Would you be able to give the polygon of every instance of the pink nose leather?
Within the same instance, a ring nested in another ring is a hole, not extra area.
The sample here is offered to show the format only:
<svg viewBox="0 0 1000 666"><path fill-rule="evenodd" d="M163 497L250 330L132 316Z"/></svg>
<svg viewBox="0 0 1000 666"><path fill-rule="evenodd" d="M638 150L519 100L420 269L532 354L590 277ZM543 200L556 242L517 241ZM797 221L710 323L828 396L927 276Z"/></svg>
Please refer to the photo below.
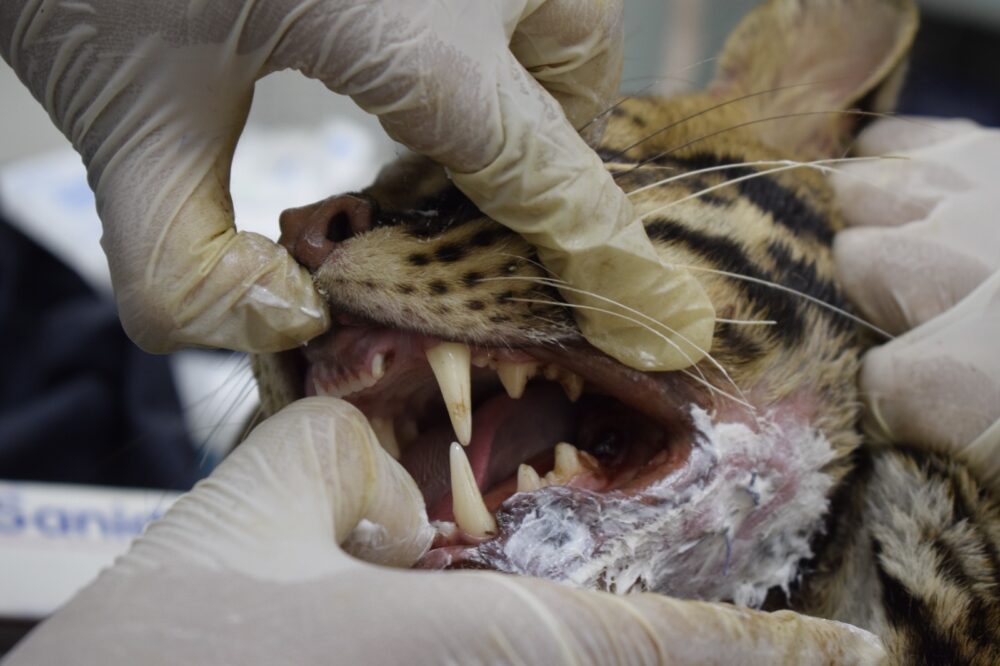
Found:
<svg viewBox="0 0 1000 666"><path fill-rule="evenodd" d="M279 219L281 234L278 242L286 248L297 261L312 271L317 270L327 259L339 243L368 230L372 227L375 215L375 206L370 200L352 195L337 195L316 203L283 211Z"/></svg>

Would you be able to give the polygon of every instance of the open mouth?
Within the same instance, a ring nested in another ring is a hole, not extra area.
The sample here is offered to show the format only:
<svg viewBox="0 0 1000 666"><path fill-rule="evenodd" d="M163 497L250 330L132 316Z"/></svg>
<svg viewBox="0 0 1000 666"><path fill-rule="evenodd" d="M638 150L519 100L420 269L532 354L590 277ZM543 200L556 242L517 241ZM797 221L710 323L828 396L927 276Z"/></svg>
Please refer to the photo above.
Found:
<svg viewBox="0 0 1000 666"><path fill-rule="evenodd" d="M437 534L430 549L414 566L431 569L479 568L562 581L583 588L616 592L651 591L679 597L731 601L753 607L762 603L769 589L790 583L799 560L810 555L810 536L820 527L833 479L822 471L834 454L824 434L811 426L808 402L798 398L754 408L751 413L729 406L682 373L643 373L621 365L583 342L510 348L467 344L394 328L342 314L332 330L304 347L304 394L339 396L365 413L384 448L402 464L418 484Z"/></svg>
<svg viewBox="0 0 1000 666"><path fill-rule="evenodd" d="M672 374L646 374L625 367L586 345L514 349L473 346L342 317L338 327L306 346L305 394L341 397L363 410L384 448L401 462L417 483L440 535L422 565L440 568L469 564L462 554L489 540L501 538L506 515L532 495L556 486L610 497L637 493L685 464L694 441L688 408L700 395Z"/></svg>

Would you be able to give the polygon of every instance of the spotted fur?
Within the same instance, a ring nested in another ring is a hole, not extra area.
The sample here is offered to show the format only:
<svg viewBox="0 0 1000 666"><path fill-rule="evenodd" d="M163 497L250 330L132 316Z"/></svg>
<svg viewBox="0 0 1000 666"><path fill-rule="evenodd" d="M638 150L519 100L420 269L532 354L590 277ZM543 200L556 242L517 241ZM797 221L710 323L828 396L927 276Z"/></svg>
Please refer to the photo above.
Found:
<svg viewBox="0 0 1000 666"><path fill-rule="evenodd" d="M774 592L767 605L849 622L879 634L897 663L1000 663L1000 522L994 497L959 463L903 447L879 448L863 445L857 426L859 406L855 381L862 344L853 321L768 282L843 309L829 246L841 224L823 173L804 167L759 176L770 167L751 163L840 157L868 111L888 111L917 22L910 0L773 0L752 13L729 39L716 82L707 92L667 99L630 99L610 110L600 153L646 223L647 232L665 262L692 267L714 303L720 320L776 322L774 326L718 322L711 354L757 405L802 398L812 423L830 440L836 456L826 469L837 481L826 532L817 536L814 559L802 564L800 579L788 595ZM450 184L440 167L413 156L387 169L366 193L380 206L377 228L343 242L336 259L314 273L333 308L389 325L471 343L513 347L580 340L571 315L554 290L531 279L546 276L528 243L485 217ZM293 360L281 355L257 360L265 408L272 411L296 397L286 380ZM731 385L705 360L699 367L721 389ZM716 169L661 185L663 179L708 169Z"/></svg>

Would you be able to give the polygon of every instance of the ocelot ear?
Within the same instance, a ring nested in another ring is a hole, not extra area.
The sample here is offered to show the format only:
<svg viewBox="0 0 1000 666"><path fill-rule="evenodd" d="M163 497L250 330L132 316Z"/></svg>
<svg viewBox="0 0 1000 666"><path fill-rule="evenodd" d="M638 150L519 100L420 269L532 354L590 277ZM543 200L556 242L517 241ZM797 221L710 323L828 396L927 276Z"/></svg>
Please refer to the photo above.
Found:
<svg viewBox="0 0 1000 666"><path fill-rule="evenodd" d="M811 158L836 154L867 118L859 114L838 113L847 110L884 112L892 109L904 77L906 57L918 28L918 14L913 0L771 0L747 15L728 39L721 56L713 89L729 97L763 92L740 103L750 120L795 114L801 115L761 122L754 127L767 143L797 156Z"/></svg>

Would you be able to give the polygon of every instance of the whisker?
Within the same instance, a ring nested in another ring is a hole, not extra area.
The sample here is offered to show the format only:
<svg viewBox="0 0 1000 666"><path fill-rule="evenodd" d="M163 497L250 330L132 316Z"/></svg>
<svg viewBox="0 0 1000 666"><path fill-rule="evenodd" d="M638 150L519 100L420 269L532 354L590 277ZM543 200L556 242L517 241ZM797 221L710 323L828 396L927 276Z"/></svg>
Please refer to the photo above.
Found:
<svg viewBox="0 0 1000 666"><path fill-rule="evenodd" d="M252 374L245 378L241 385L237 384L239 388L235 391L235 395L229 404L216 419L213 419L213 423L203 440L204 453L202 457L202 465L213 451L207 443L213 441L222 428L233 425L231 418L241 405L256 389L256 382Z"/></svg>
<svg viewBox="0 0 1000 666"><path fill-rule="evenodd" d="M907 159L905 158L881 157L875 158L835 158L828 160L817 160L813 162L785 162L785 166L758 171L722 182L668 203L645 213L637 218L641 220L674 206L690 200L699 198L709 193L737 183L781 172L802 168L813 168L823 171L837 171L824 165L828 163L837 163L846 159L851 161L860 160L870 161L874 159Z"/></svg>
<svg viewBox="0 0 1000 666"><path fill-rule="evenodd" d="M648 75L644 76L637 76L626 79L622 79L620 83L622 87L627 87L627 84L643 81L653 81L647 88L651 87L659 82L666 81L679 82L694 87L699 83L698 81L678 76L668 75Z"/></svg>
<svg viewBox="0 0 1000 666"><path fill-rule="evenodd" d="M734 279L750 282L795 295L846 318L861 326L870 330L888 340L894 339L894 336L873 324L847 311L801 291L774 282L719 269L683 264L671 264L678 267L721 275ZM568 287L568 284L561 280L546 278L535 278L516 276L499 276L490 278L482 278L478 282L506 280L538 281L549 280L557 288ZM777 325L774 320L752 320L748 321L716 319L724 323L741 323L749 325Z"/></svg>
<svg viewBox="0 0 1000 666"><path fill-rule="evenodd" d="M936 410L946 408L950 411L965 415L971 418L983 419L987 426L996 420L993 414L978 407L970 407L951 398L944 398L939 391L933 389L923 390L908 388L906 396L895 395L889 392L871 391L858 391L858 396L872 398L879 402L887 403L896 402L913 404L913 402L925 403Z"/></svg>
<svg viewBox="0 0 1000 666"><path fill-rule="evenodd" d="M707 350L702 349L682 334L663 323L635 309L596 293L569 286L565 284L558 289L592 297L620 308L653 324L660 327L667 332L674 335L704 354L707 360L716 367L745 401L745 396L740 388L721 364L716 361ZM546 282L547 278L539 278L541 282ZM691 360L686 354L686 359Z"/></svg>
<svg viewBox="0 0 1000 666"><path fill-rule="evenodd" d="M798 290L770 281L719 269L683 264L672 264L675 266L692 270L722 275L734 279L758 284L798 296L848 319L884 337L889 340L894 339L894 336L880 328L849 312Z"/></svg>
<svg viewBox="0 0 1000 666"><path fill-rule="evenodd" d="M714 166L686 172L637 188L626 193L629 196L687 178L714 172L737 168L764 166L813 167L844 162L873 161L888 159L908 159L900 156L867 156L863 157L846 157L825 159L802 162L794 160L763 160L740 162Z"/></svg>
<svg viewBox="0 0 1000 666"><path fill-rule="evenodd" d="M554 279L559 281L564 284L568 284L561 280L550 270L541 263L520 255L509 253L501 253L499 252L495 255L508 257L524 261L538 268L552 276L550 279Z"/></svg>
<svg viewBox="0 0 1000 666"><path fill-rule="evenodd" d="M740 320L720 318L714 319L718 323L722 323L732 325L759 325L772 326L777 324L777 321L773 320Z"/></svg>
<svg viewBox="0 0 1000 666"><path fill-rule="evenodd" d="M249 417L237 440L236 444L243 442L248 436L253 429L259 422L263 416L263 405L258 404Z"/></svg>
<svg viewBox="0 0 1000 666"><path fill-rule="evenodd" d="M650 162L655 161L715 136L756 124L778 120L819 115L849 115L865 117L888 118L899 118L893 114L855 110L830 110L825 111L812 111L791 113L755 119L714 131L638 162L631 170L613 175L617 177L635 170Z"/></svg>
<svg viewBox="0 0 1000 666"><path fill-rule="evenodd" d="M675 348L690 361L690 357L674 342L662 334L638 320L616 312L592 306L537 299L514 298L508 299L511 301L544 304L599 312L620 318L640 326L662 339ZM729 394L708 382L700 372L698 376L683 368L680 372L715 392L754 412L755 408L749 403ZM696 364L692 363L690 367L698 369Z"/></svg>
<svg viewBox="0 0 1000 666"><path fill-rule="evenodd" d="M742 95L719 103L673 122L661 128L619 151L612 159L618 159L630 150L664 132L677 127L689 121L723 107L756 97L798 87L819 85L820 81L811 83L804 83L792 84Z"/></svg>
<svg viewBox="0 0 1000 666"><path fill-rule="evenodd" d="M501 276L492 278L481 278L475 282L483 282L501 280L527 280L531 281L547 279L557 288L568 287L568 283L562 280L554 278L535 278L519 276ZM737 325L764 325L768 326L777 324L776 320L741 320L720 318L716 318L716 322ZM525 259L527 261L551 273L540 263Z"/></svg>
<svg viewBox="0 0 1000 666"><path fill-rule="evenodd" d="M691 80L669 75L657 76L634 77L629 79L625 79L620 82L622 84L646 80L652 80L652 82L635 92L625 96L603 111L595 116L577 131L582 132L588 127L602 117L630 99L634 99L646 93L660 80L674 80L693 85L697 82ZM670 74L678 74L711 62L718 59L718 55L690 64Z"/></svg>
<svg viewBox="0 0 1000 666"><path fill-rule="evenodd" d="M553 327L558 331L561 331L565 333L577 333L576 329L563 322L559 322L555 320L532 313L532 317Z"/></svg>
<svg viewBox="0 0 1000 666"><path fill-rule="evenodd" d="M538 277L516 276L505 276L507 277L484 278L480 281L514 280L527 281L536 284L542 284L546 286L553 286L570 291L576 291L596 297L639 315L661 326L669 332L677 333L665 325L641 313L609 299L594 294L570 287L568 284L561 280L551 279ZM671 341L671 344L675 346L689 361L692 361L688 355L684 354L676 344ZM548 301L554 305L564 305L564 303L557 301ZM692 364L703 378L706 379L693 361ZM687 342L700 351L702 350L685 338ZM740 391L739 387L734 385L738 392ZM514 297L507 300L515 301ZM723 375L727 374L722 369ZM685 337L677 334L680 337Z"/></svg>
<svg viewBox="0 0 1000 666"><path fill-rule="evenodd" d="M694 85L697 82L690 80L681 78L673 75L682 73L714 61L718 59L718 56L713 56L690 64L676 70L671 71L666 75L653 75L632 77L621 81L622 84L651 79L658 81L661 80L675 80Z"/></svg>
<svg viewBox="0 0 1000 666"><path fill-rule="evenodd" d="M583 126L576 131L580 134L596 121L614 110L627 101L641 95L646 92L655 85L655 82L644 87L635 93L623 97L606 109L595 116Z"/></svg>
<svg viewBox="0 0 1000 666"><path fill-rule="evenodd" d="M601 295L569 286L560 280L558 286L554 283L558 281L545 278L526 278L530 280L551 286L555 286L559 289L592 297L615 306L644 319L674 335L690 345L695 349L704 354L706 359L719 371L745 401L745 395L726 370L708 351L702 349L685 336L663 323L637 310ZM649 325L643 324L644 328L666 340L682 354L697 369L696 365L689 356L682 351L678 345L661 334L653 330ZM498 278L486 278L490 280L504 279L502 276ZM509 276L514 279L520 276ZM605 310L597 310L601 311L610 312Z"/></svg>

